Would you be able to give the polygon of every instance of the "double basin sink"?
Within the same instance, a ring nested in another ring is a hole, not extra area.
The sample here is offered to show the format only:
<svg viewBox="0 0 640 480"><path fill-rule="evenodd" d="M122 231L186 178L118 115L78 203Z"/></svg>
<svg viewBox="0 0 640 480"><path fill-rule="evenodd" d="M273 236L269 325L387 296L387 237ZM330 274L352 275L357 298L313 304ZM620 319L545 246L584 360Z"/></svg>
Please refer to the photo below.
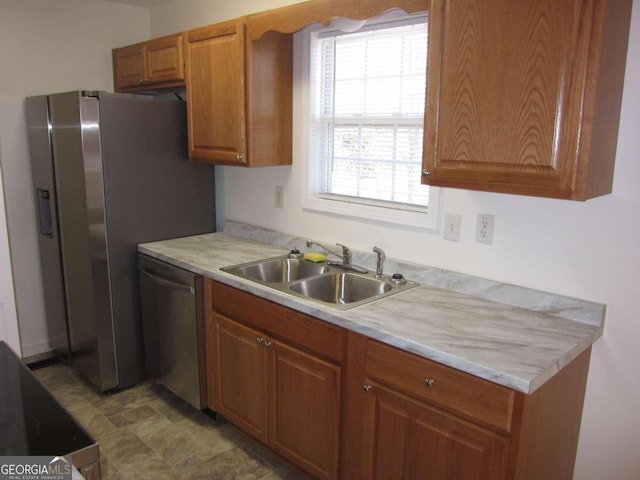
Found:
<svg viewBox="0 0 640 480"><path fill-rule="evenodd" d="M339 309L349 309L388 296L418 285L416 282L407 281L401 275L386 276L377 276L373 273L356 273L345 270L338 265L329 265L325 262L316 263L300 258L293 258L283 256L222 268L222 271L268 286L289 294L332 306Z"/></svg>

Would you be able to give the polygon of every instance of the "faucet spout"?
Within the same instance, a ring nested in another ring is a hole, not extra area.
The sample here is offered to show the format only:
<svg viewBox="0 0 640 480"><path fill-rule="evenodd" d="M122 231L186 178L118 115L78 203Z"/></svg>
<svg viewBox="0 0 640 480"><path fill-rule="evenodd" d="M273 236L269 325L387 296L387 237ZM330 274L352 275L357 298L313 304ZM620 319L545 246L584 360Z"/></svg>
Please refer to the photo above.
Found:
<svg viewBox="0 0 640 480"><path fill-rule="evenodd" d="M367 273L367 270L361 267L352 264L352 254L351 250L347 246L340 244L335 244L342 248L342 255L339 254L332 251L328 248L323 245L316 242L307 240L306 245L307 247L311 247L313 245L319 247L326 252L341 259L343 262L331 261L327 261L327 265L331 265L335 266L351 271L358 273Z"/></svg>
<svg viewBox="0 0 640 480"><path fill-rule="evenodd" d="M317 242L306 240L306 245L308 248L314 245L322 249L323 250L328 254L335 256L343 260L344 262L344 257L338 254L321 244Z"/></svg>

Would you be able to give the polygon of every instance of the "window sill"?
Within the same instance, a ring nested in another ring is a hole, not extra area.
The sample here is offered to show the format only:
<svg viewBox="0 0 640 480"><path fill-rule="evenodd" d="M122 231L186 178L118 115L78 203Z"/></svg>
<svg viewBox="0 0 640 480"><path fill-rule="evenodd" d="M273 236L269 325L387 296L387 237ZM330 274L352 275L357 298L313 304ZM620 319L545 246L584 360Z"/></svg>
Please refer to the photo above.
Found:
<svg viewBox="0 0 640 480"><path fill-rule="evenodd" d="M303 205L304 209L348 217L358 220L370 220L384 223L409 227L425 230L438 230L438 202L439 192L436 187L431 187L429 197L429 207L422 210L403 208L401 204L397 207L381 207L373 202L369 204L365 203L347 201L343 198L337 199L316 195L303 198Z"/></svg>

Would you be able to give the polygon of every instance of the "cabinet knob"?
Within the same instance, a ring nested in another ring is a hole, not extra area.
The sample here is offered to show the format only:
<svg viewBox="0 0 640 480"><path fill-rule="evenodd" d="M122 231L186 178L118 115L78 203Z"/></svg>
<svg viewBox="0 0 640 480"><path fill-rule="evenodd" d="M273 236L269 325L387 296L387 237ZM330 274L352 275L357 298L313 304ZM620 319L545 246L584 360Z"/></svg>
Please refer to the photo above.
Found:
<svg viewBox="0 0 640 480"><path fill-rule="evenodd" d="M366 385L366 384L362 386L362 391L365 393L367 393L372 390L373 387L370 385Z"/></svg>
<svg viewBox="0 0 640 480"><path fill-rule="evenodd" d="M242 154L238 154L236 155L236 159L238 162L242 162L243 160L243 156Z"/></svg>
<svg viewBox="0 0 640 480"><path fill-rule="evenodd" d="M426 388L430 388L432 387L434 383L434 379L430 379L428 378L424 380L424 385Z"/></svg>
<svg viewBox="0 0 640 480"><path fill-rule="evenodd" d="M257 337L256 339L256 343L260 345L262 345L266 348L270 348L272 345L273 344L269 341L261 337Z"/></svg>
<svg viewBox="0 0 640 480"><path fill-rule="evenodd" d="M422 176L430 176L432 172L428 170L426 170L426 169L422 171Z"/></svg>

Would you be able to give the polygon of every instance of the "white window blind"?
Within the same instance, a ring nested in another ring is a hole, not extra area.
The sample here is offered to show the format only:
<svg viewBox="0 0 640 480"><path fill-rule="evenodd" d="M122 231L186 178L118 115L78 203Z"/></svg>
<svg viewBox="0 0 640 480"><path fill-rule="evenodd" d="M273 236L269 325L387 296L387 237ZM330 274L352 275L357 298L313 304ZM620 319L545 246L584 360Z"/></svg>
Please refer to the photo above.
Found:
<svg viewBox="0 0 640 480"><path fill-rule="evenodd" d="M344 201L369 204L394 209L425 210L429 203L429 187L420 184L421 172L427 41L426 15L366 26L354 33L327 30L317 33L312 43L311 78L312 98L311 153L315 167L310 173L316 183L317 195Z"/></svg>

